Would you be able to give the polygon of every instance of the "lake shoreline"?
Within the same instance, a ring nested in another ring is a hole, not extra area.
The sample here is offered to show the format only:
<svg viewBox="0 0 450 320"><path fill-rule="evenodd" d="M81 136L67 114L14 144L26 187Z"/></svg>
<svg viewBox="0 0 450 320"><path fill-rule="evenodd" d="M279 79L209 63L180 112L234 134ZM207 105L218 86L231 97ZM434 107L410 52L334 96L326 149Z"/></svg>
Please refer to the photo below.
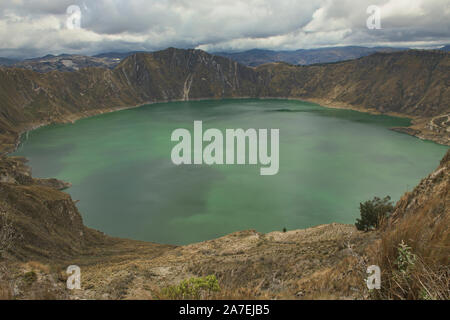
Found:
<svg viewBox="0 0 450 320"><path fill-rule="evenodd" d="M388 145L404 140L409 144L421 144L419 140L391 133L387 129L392 126L405 126L409 125L409 120L384 116L374 116L367 114L350 111L331 111L324 107L312 103L273 99L250 99L235 99L215 100L203 102L175 103L148 105L139 110L125 112L109 116L100 117L85 121L81 121L76 125L53 125L31 134L28 140L23 136L24 143L14 155L29 157L31 166L39 177L57 177L63 180L73 182L74 188L67 191L76 199L85 199L83 188L79 188L80 182L78 177L101 176L111 182L104 187L98 182L102 179L91 178L89 185L92 192L107 193L114 192L108 187L114 179L98 156L107 153L109 149L118 151L123 149L110 149L119 146L118 141L126 141L131 137L136 141L143 141L126 149L130 152L117 152L124 158L117 161L123 164L126 158L140 159L140 151L145 149L146 159L150 159L150 153L155 153L164 157L170 152L169 147L160 151L158 145L153 145L151 141L144 140L147 135L154 136L155 131L138 135L116 132L114 128L135 127L140 128L149 127L166 128L164 124L180 117L185 112L192 115L187 119L209 119L209 115L226 110L228 122L219 128L248 127L256 128L261 127L285 128L285 142L303 144L296 149L307 149L310 143L314 143L311 134L328 141L334 136L348 132L347 128L355 122L355 129L350 129L351 135L341 141L341 149L356 152L355 148L347 146L353 138L362 134L370 139L366 143L369 152L373 141L374 145L385 146L383 150L386 157L403 157L403 154L408 154L408 148L401 154L397 153L398 148L390 150ZM96 229L105 231L109 234L122 237L133 237L133 230L124 232L116 228L109 229L102 226L101 212L114 212L115 208L122 207L119 201L115 207L108 209L109 204L107 199L95 197L91 202L84 202L77 204L85 214L87 225ZM83 159L89 159L94 156L98 163L91 167L67 162L64 171L53 170L50 168L59 166L54 161L58 162L60 152L55 149L46 149L46 142L34 144L41 137L47 137L58 144L67 145L80 145L95 146L87 148L81 147L82 155L76 157ZM160 187L157 181L145 180L140 180L135 176L128 176L124 181L131 178L130 187L135 185L145 189L147 194L152 194L159 199L167 199L163 183ZM337 126L330 137L330 130L318 123L311 123L308 115L273 112L283 107L293 111L314 112L313 116L319 120L324 118L337 119ZM277 223L272 223L261 227L260 224L242 222L233 228L225 229L226 233L236 230L243 230L250 227L254 227L263 232L269 232L274 225L276 229L282 229L283 226L276 227ZM290 225L285 225L289 228L301 228L318 224L334 222L351 223L354 218L346 219L335 216L334 218ZM183 125L177 123L170 125L158 135L164 141L173 129L181 127L189 128L192 122L188 122ZM166 238L145 237L137 233L135 239L146 241L155 241L159 243L178 243L176 242L166 242ZM372 133L371 129L367 132L363 125L367 122L374 122L376 130ZM301 159L301 155L293 154L287 156L287 163L294 163L296 159ZM358 203L361 199L365 199L368 195L354 196L351 203ZM293 128L299 128L293 131L287 129L283 126L289 118ZM340 168L342 175L351 170L347 164ZM265 118L264 123L254 120L257 114L261 114ZM395 171L394 163L389 163L385 172ZM130 167L130 172L139 171L140 166L134 163L134 167ZM425 143L423 148L438 148L432 143ZM384 189L377 188L369 192L370 195L378 193ZM153 172L161 172L156 176L160 176L166 171L155 168ZM397 199L400 195L395 189L391 194ZM400 162L398 172L403 172L404 168ZM96 201L102 210L94 210ZM177 244L192 242L190 238ZM242 208L232 209L228 211L239 212ZM380 138L376 140L377 132L381 132ZM250 190L257 190L258 186L253 186ZM247 117L242 118L240 109ZM121 195L123 198L127 192L123 191ZM196 199L196 195L192 193L191 198ZM417 181L408 182L409 186ZM351 210L353 216L357 211ZM419 172L426 174L428 170ZM143 208L135 212L143 212ZM289 166L284 171L290 171ZM421 174L415 178L423 177ZM219 111L214 111L220 106ZM346 119L351 122L342 121ZM132 181L142 181L137 183ZM122 211L128 209L124 207Z"/></svg>
<svg viewBox="0 0 450 320"><path fill-rule="evenodd" d="M232 97L228 98L212 98L182 99L151 101L140 104L129 106L124 106L100 109L92 110L78 113L74 113L67 116L61 121L44 121L29 125L19 132L15 138L14 147L12 148L4 145L0 145L0 153L3 152L6 156L16 151L20 145L23 135L42 127L54 124L61 124L74 123L79 120L93 117L109 113L138 108L148 105L176 102L230 100L252 99L261 100L286 100L310 102L326 108L333 109L353 110L354 111L376 115L385 115L395 117L410 119L412 122L410 126L406 127L396 127L390 128L391 130L413 136L421 140L426 140L434 142L441 145L450 146L450 141L449 134L438 134L431 132L427 132L426 125L435 118L423 118L395 112L389 112L383 113L378 110L355 106L344 103L336 103L325 99L309 98L283 97Z"/></svg>

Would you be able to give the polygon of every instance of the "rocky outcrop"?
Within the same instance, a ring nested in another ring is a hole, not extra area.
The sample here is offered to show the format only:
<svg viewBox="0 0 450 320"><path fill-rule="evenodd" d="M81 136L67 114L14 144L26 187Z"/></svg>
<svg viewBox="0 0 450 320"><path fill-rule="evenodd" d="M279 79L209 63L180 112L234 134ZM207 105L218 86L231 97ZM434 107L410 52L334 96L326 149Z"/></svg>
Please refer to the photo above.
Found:
<svg viewBox="0 0 450 320"><path fill-rule="evenodd" d="M424 212L424 214L434 216L438 221L440 216L450 216L450 149L441 161L439 167L432 173L428 177L424 178L414 190L405 194L398 202L392 215L392 224L400 220L409 215L416 215L420 212Z"/></svg>
<svg viewBox="0 0 450 320"><path fill-rule="evenodd" d="M94 235L92 231L86 228L76 207L70 196L57 190L66 187L66 183L53 179L36 179L31 176L30 168L25 165L25 159L17 157L0 159L0 208L3 214L8 216L12 221L17 236L9 253L18 259L29 259L34 256L41 258L56 259L80 253L82 249L89 241L90 236Z"/></svg>
<svg viewBox="0 0 450 320"><path fill-rule="evenodd" d="M11 238L14 243L9 244L7 252L0 252L0 260L5 257L13 261L32 260L57 262L71 260L77 257L91 254L95 256L97 251L104 255L111 251L120 252L122 247L126 247L125 251L130 252L130 246L140 248L143 253L148 251L152 252L161 248L169 248L173 247L148 243L144 245L140 242L111 238L98 231L85 227L81 216L74 202L69 195L58 190L67 188L70 184L54 179L42 179L32 178L29 167L25 166L26 159L19 157L1 157L0 162L0 220L5 219L11 221L15 237ZM1 222L0 224L0 233L3 232ZM0 249L4 246L0 245Z"/></svg>
<svg viewBox="0 0 450 320"><path fill-rule="evenodd" d="M63 190L71 187L71 183L66 182L56 179L52 178L46 179L36 178L32 178L31 173L31 168L26 165L27 159L20 157L2 157L0 160L0 183L8 183L24 185L39 185L49 187L58 190Z"/></svg>

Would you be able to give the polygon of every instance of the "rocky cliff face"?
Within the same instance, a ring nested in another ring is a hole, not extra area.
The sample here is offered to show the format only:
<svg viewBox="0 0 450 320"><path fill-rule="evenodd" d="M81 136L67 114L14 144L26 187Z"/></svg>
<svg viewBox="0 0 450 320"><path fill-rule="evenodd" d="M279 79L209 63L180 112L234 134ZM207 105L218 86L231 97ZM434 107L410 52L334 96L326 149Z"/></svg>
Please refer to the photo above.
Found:
<svg viewBox="0 0 450 320"><path fill-rule="evenodd" d="M449 113L450 97L450 54L442 51L411 51L391 53L379 53L359 59L340 63L308 66L294 66L282 63L264 65L255 69L243 66L227 58L214 56L199 50L182 50L171 48L166 50L149 54L137 53L125 59L113 70L100 68L86 68L76 72L49 72L44 74L16 68L0 68L0 145L4 151L13 149L20 132L47 123L68 121L122 107L128 107L148 102L212 98L253 97L286 97L313 100L332 105L341 105L380 112L393 112L429 120L433 117ZM449 134L446 126L440 136ZM425 123L415 130L425 129Z"/></svg>
<svg viewBox="0 0 450 320"><path fill-rule="evenodd" d="M441 161L439 167L432 173L428 177L424 178L414 190L405 194L397 203L392 218L393 224L408 216L424 211L425 214L433 214L437 220L441 220L439 217L450 214L450 149ZM450 233L446 235L449 237Z"/></svg>
<svg viewBox="0 0 450 320"><path fill-rule="evenodd" d="M166 249L173 247L161 245L111 238L98 231L85 227L75 202L70 196L59 190L66 188L68 184L55 179L45 179L33 178L24 158L18 157L0 157L0 267L3 258L14 261L27 261L32 260L47 261L54 264L63 261L72 260L76 257L84 257L85 261L100 255L108 255L109 251L121 252L124 246L126 252L131 252L129 248L139 249L143 254L148 251L152 253L162 248ZM5 222L9 222L11 237L5 237Z"/></svg>
<svg viewBox="0 0 450 320"><path fill-rule="evenodd" d="M20 260L35 257L42 259L59 259L81 253L82 249L95 238L102 239L100 234L86 228L76 207L70 196L57 190L65 185L55 179L36 179L31 176L29 168L24 164L24 158L0 158L0 207L2 222L6 219L11 221L14 230L11 232L14 236L9 239L9 249L1 254L13 257ZM1 225L0 232L4 233L4 224Z"/></svg>
<svg viewBox="0 0 450 320"><path fill-rule="evenodd" d="M373 55L355 60L338 63L317 65L304 67L284 64L268 65L258 68L259 72L267 74L266 84L262 95L307 98L316 98L333 103L344 103L351 106L357 106L382 112L394 112L402 114L423 117L436 116L450 111L450 57L447 53L436 51L404 51L393 53L377 53Z"/></svg>
<svg viewBox="0 0 450 320"><path fill-rule="evenodd" d="M170 48L169 49L151 54L138 53L124 60L114 71L116 76L132 88L141 101L187 100L192 99L234 97L258 97L258 74L253 70L243 66L229 59L210 55L200 50L182 50Z"/></svg>

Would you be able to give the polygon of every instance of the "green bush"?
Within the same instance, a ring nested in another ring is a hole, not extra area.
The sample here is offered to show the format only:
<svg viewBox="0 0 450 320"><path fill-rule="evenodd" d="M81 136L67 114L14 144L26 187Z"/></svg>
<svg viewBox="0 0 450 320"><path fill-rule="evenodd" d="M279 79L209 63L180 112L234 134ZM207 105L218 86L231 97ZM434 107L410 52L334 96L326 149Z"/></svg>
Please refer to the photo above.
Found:
<svg viewBox="0 0 450 320"><path fill-rule="evenodd" d="M410 271L414 266L417 259L416 255L412 252L412 248L410 247L402 241L401 242L397 248L398 252L398 255L396 263L399 272L405 275L409 275Z"/></svg>
<svg viewBox="0 0 450 320"><path fill-rule="evenodd" d="M214 275L210 275L202 278L192 278L184 280L180 284L172 286L167 287L162 290L162 294L164 298L175 300L188 299L198 300L214 292L220 291L220 287L218 281Z"/></svg>
<svg viewBox="0 0 450 320"><path fill-rule="evenodd" d="M360 210L361 218L356 221L355 225L358 230L368 231L372 229L377 229L383 219L387 217L394 209L392 202L390 202L391 198L387 195L385 198L381 199L375 196L373 200L369 200L363 203L360 203Z"/></svg>
<svg viewBox="0 0 450 320"><path fill-rule="evenodd" d="M37 274L33 271L32 271L25 273L23 276L23 280L26 285L30 285L34 283L37 279Z"/></svg>

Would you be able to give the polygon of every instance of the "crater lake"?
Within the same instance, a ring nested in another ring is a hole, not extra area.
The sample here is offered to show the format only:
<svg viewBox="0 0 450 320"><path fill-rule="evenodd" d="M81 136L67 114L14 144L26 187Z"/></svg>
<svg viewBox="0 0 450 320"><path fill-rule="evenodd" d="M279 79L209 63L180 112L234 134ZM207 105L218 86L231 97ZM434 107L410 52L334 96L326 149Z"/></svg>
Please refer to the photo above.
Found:
<svg viewBox="0 0 450 320"><path fill-rule="evenodd" d="M390 127L407 126L411 120L381 115L374 115L348 110L326 108L312 103L290 100L237 99L158 103L83 119L71 124L60 124L43 127L25 134L15 155L27 157L35 177L47 178L52 177L72 183L72 187L66 190L76 202L86 225L114 236L170 244L184 244L208 240L237 231L252 229L263 232L299 229L333 222L353 224L359 216L359 203L373 198L390 195L394 202L436 168L448 147L389 130ZM192 130L195 119L203 121L204 128L231 129L238 128L279 129L279 173L272 176L259 175L260 165L174 165L171 160L171 152L175 143L171 141L171 133L180 127Z"/></svg>

